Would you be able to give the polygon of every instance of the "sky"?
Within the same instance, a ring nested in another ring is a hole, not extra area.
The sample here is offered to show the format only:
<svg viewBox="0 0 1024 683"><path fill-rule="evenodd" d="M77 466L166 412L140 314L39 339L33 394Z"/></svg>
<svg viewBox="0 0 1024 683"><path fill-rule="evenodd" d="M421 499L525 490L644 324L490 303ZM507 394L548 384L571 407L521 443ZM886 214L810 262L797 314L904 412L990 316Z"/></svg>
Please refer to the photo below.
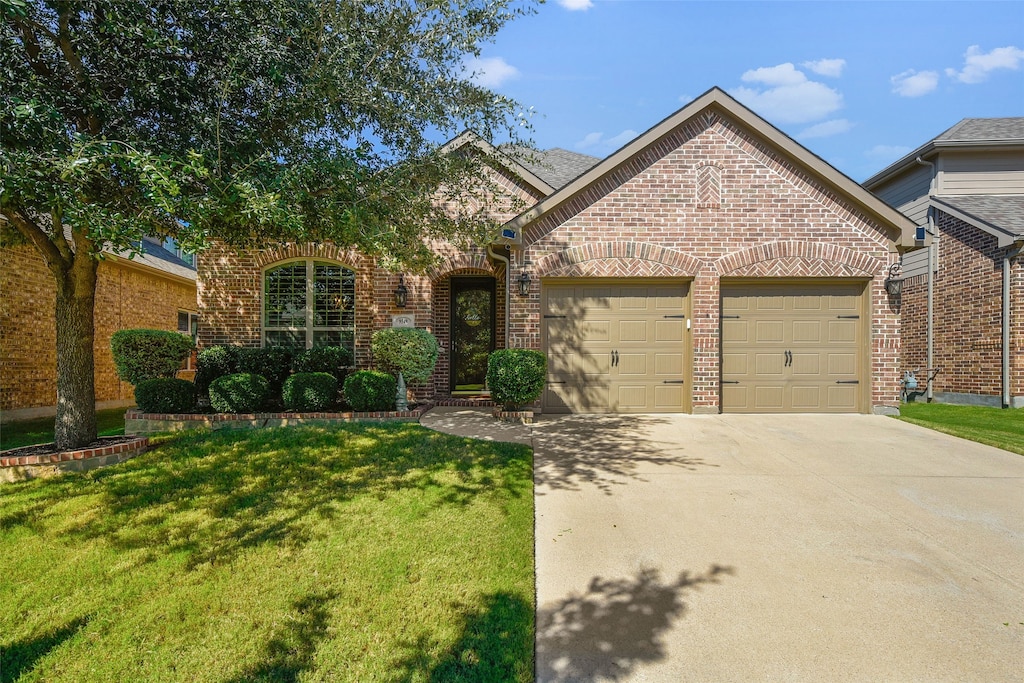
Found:
<svg viewBox="0 0 1024 683"><path fill-rule="evenodd" d="M533 127L532 138L539 149L563 148L603 158L716 85L853 179L861 182L966 117L1024 116L1024 2L701 2L678 0L548 0L534 15L512 20L467 68L475 80L521 103Z"/></svg>

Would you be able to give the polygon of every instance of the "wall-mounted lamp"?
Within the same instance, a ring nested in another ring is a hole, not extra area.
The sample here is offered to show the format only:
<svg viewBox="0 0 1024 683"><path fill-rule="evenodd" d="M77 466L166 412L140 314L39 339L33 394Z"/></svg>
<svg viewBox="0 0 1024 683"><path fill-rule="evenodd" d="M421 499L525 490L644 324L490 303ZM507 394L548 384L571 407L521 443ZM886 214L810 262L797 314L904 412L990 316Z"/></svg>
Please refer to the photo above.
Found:
<svg viewBox="0 0 1024 683"><path fill-rule="evenodd" d="M530 276L526 270L523 270L517 280L518 286L518 291L521 296L528 296L530 290L531 280Z"/></svg>
<svg viewBox="0 0 1024 683"><path fill-rule="evenodd" d="M896 298L901 296L904 278L899 277L901 270L901 264L895 263L889 267L888 275L884 282L885 289L889 296Z"/></svg>
<svg viewBox="0 0 1024 683"><path fill-rule="evenodd" d="M408 294L408 290L404 283L404 275L400 275L399 283L396 289L394 290L395 304L397 308L405 308L407 304Z"/></svg>

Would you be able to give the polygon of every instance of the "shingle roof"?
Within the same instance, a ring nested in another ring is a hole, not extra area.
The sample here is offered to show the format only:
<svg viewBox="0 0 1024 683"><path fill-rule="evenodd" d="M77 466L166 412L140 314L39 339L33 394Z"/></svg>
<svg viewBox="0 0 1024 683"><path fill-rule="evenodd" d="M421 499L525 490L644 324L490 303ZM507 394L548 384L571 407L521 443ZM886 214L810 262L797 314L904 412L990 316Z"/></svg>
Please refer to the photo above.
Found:
<svg viewBox="0 0 1024 683"><path fill-rule="evenodd" d="M165 249L159 244L145 237L142 242L142 253L130 257L128 252L121 252L114 254L122 259L129 260L134 263L146 266L162 272L195 281L197 277L196 269L170 252Z"/></svg>
<svg viewBox="0 0 1024 683"><path fill-rule="evenodd" d="M553 148L549 150L535 151L526 150L522 148L511 148L503 147L503 151L528 170L556 189L563 187L601 161L600 158L559 148Z"/></svg>
<svg viewBox="0 0 1024 683"><path fill-rule="evenodd" d="M1006 118L966 118L933 139L937 142L961 142L995 140L1024 140L1024 117L1008 117Z"/></svg>
<svg viewBox="0 0 1024 683"><path fill-rule="evenodd" d="M932 199L938 203L944 204L969 216L980 220L1017 237L1024 236L1024 195L961 195L957 196L937 196Z"/></svg>

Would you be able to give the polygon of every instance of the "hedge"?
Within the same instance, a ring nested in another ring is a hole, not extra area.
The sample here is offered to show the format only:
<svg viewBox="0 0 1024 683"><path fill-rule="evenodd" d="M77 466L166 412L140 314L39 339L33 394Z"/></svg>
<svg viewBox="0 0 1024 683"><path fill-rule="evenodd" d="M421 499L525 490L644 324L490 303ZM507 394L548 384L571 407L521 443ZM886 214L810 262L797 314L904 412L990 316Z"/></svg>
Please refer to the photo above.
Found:
<svg viewBox="0 0 1024 683"><path fill-rule="evenodd" d="M415 328L387 328L376 332L372 335L371 348L375 364L380 370L394 374L401 372L406 381L413 384L421 384L427 382L433 373L438 358L439 348L436 337L426 330Z"/></svg>
<svg viewBox="0 0 1024 683"><path fill-rule="evenodd" d="M117 373L120 379L133 385L149 379L172 377L195 347L190 337L181 333L164 330L142 329L117 330L111 337L110 345Z"/></svg>
<svg viewBox="0 0 1024 683"><path fill-rule="evenodd" d="M196 388L194 384L185 380L172 378L154 378L139 382L135 387L134 393L137 407L144 413L185 413L191 411L196 402Z"/></svg>
<svg viewBox="0 0 1024 683"><path fill-rule="evenodd" d="M264 376L248 373L237 373L220 377L212 381L209 388L209 393L211 406L218 412L231 413L254 413L261 408L270 394L269 387L269 382Z"/></svg>
<svg viewBox="0 0 1024 683"><path fill-rule="evenodd" d="M301 412L313 412L324 411L336 403L338 391L338 380L334 375L327 373L317 373L295 373L284 382L282 396L284 407L288 410L293 410Z"/></svg>
<svg viewBox="0 0 1024 683"><path fill-rule="evenodd" d="M360 412L391 411L395 404L397 389L397 381L392 375L377 371L364 371L356 372L348 376L344 383L344 396L353 409Z"/></svg>
<svg viewBox="0 0 1024 683"><path fill-rule="evenodd" d="M504 349L492 352L488 359L487 382L491 397L495 402L509 410L515 410L538 399L544 389L547 361L545 355L540 351L525 349Z"/></svg>

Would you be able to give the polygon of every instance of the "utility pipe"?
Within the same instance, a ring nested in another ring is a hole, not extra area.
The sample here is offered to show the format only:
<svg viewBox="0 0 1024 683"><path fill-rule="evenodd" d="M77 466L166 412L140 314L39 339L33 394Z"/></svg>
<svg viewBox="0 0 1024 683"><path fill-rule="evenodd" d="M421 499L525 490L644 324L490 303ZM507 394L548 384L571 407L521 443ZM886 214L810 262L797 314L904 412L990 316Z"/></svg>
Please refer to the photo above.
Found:
<svg viewBox="0 0 1024 683"><path fill-rule="evenodd" d="M509 348L510 330L510 296L511 274L510 260L508 256L500 255L494 251L493 244L488 244L487 249L487 255L496 260L504 263L505 267L505 303L504 348Z"/></svg>
<svg viewBox="0 0 1024 683"><path fill-rule="evenodd" d="M927 233L931 235L933 244L928 244L927 275L927 303L926 326L926 345L927 349L926 370L926 401L930 403L933 399L934 356L933 341L934 275L934 242L936 235L934 224L934 208L929 204L927 211ZM925 161L919 155L915 160L917 164L930 167L932 171L929 187L929 197L936 191L936 168L933 162Z"/></svg>
<svg viewBox="0 0 1024 683"><path fill-rule="evenodd" d="M1019 256L1021 252L1021 246L1018 244L1006 249L1003 256L1002 322L1002 405L1005 409L1011 407L1011 376L1010 357L1011 332L1010 317L1011 267L1012 259Z"/></svg>

